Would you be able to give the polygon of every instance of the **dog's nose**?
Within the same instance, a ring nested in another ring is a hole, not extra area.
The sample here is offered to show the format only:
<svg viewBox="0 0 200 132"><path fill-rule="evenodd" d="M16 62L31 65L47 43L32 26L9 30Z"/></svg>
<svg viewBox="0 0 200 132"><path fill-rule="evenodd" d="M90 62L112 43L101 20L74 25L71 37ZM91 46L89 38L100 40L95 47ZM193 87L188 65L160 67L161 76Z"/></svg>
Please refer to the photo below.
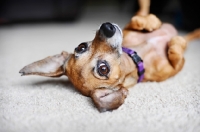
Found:
<svg viewBox="0 0 200 132"><path fill-rule="evenodd" d="M109 38L113 36L115 34L116 30L116 29L111 23L107 22L105 23L103 23L100 28L100 30L105 36Z"/></svg>

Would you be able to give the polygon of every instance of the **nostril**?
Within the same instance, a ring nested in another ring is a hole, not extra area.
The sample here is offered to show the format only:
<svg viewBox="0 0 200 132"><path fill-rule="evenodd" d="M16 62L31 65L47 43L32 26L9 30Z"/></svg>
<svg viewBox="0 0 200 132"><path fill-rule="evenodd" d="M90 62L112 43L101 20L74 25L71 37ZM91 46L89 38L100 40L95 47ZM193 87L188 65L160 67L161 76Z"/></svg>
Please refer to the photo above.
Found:
<svg viewBox="0 0 200 132"><path fill-rule="evenodd" d="M113 31L111 30L114 30L113 26L111 26L110 25L109 30Z"/></svg>
<svg viewBox="0 0 200 132"><path fill-rule="evenodd" d="M115 34L116 30L115 28L111 23L107 22L105 23L103 23L100 28L100 32L101 30L102 32L105 36L109 38L113 36Z"/></svg>

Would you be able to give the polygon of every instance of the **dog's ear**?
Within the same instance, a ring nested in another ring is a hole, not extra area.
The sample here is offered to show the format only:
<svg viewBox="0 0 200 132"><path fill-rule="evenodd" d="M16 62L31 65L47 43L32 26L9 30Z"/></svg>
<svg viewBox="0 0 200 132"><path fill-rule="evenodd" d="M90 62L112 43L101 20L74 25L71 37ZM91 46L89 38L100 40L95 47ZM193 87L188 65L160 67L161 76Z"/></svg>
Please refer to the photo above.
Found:
<svg viewBox="0 0 200 132"><path fill-rule="evenodd" d="M128 91L126 88L120 88L120 89L116 91L109 89L103 88L99 88L101 89L95 89L95 90L91 92L91 97L95 105L98 109L101 112L110 111L116 109L121 106L124 102L125 98L127 97Z"/></svg>
<svg viewBox="0 0 200 132"><path fill-rule="evenodd" d="M26 66L18 72L23 76L26 75L37 75L51 77L58 77L64 75L65 71L65 68L64 70L63 66L68 59L70 55L70 54L64 51L60 54L54 55L55 56L50 56L44 59L37 61Z"/></svg>

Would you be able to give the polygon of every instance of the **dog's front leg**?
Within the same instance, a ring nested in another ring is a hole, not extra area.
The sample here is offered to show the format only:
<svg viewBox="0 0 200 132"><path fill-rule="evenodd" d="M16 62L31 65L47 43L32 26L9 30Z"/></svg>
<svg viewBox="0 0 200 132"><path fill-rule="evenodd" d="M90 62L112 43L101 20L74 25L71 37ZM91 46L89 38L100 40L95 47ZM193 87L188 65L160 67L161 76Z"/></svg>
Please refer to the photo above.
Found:
<svg viewBox="0 0 200 132"><path fill-rule="evenodd" d="M121 106L124 102L125 98L127 97L128 91L126 88L121 88L118 90L117 91L109 89L103 88L99 88L101 89L96 89L91 93L91 97L95 105L101 113L102 112L108 111L116 109Z"/></svg>
<svg viewBox="0 0 200 132"><path fill-rule="evenodd" d="M138 12L137 11L137 15L144 16L148 15L149 13L150 8L149 10L150 6L150 0L138 0L139 6L140 8Z"/></svg>

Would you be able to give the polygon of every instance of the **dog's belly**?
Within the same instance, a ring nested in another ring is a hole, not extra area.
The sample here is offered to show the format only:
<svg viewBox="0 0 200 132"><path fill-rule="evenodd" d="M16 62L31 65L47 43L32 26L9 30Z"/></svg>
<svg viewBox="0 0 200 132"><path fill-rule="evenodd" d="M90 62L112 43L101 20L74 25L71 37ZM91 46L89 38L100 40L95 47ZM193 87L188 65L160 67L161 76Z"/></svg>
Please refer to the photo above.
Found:
<svg viewBox="0 0 200 132"><path fill-rule="evenodd" d="M124 37L124 41L123 46L130 48L136 51L142 58L144 62L145 70L145 77L144 81L161 81L166 79L171 76L171 71L172 71L167 55L167 45L171 38L177 35L177 33L174 27L168 24L163 24L160 29L154 31L149 33L135 33L137 32L130 33L132 32L127 33ZM133 40L129 39L134 36ZM138 39L142 39L143 40L138 40ZM135 43L138 42L140 43Z"/></svg>
<svg viewBox="0 0 200 132"><path fill-rule="evenodd" d="M148 40L145 45L147 46L143 47L144 50L138 51L138 54L142 54L141 55L143 59L146 72L145 73L145 80L148 81L160 81L164 80L169 77L170 73L171 69L172 70L169 66L170 66L170 64L168 60L167 53L167 44L170 40L170 38L169 37L164 35L165 36L161 36L155 37L153 38Z"/></svg>

